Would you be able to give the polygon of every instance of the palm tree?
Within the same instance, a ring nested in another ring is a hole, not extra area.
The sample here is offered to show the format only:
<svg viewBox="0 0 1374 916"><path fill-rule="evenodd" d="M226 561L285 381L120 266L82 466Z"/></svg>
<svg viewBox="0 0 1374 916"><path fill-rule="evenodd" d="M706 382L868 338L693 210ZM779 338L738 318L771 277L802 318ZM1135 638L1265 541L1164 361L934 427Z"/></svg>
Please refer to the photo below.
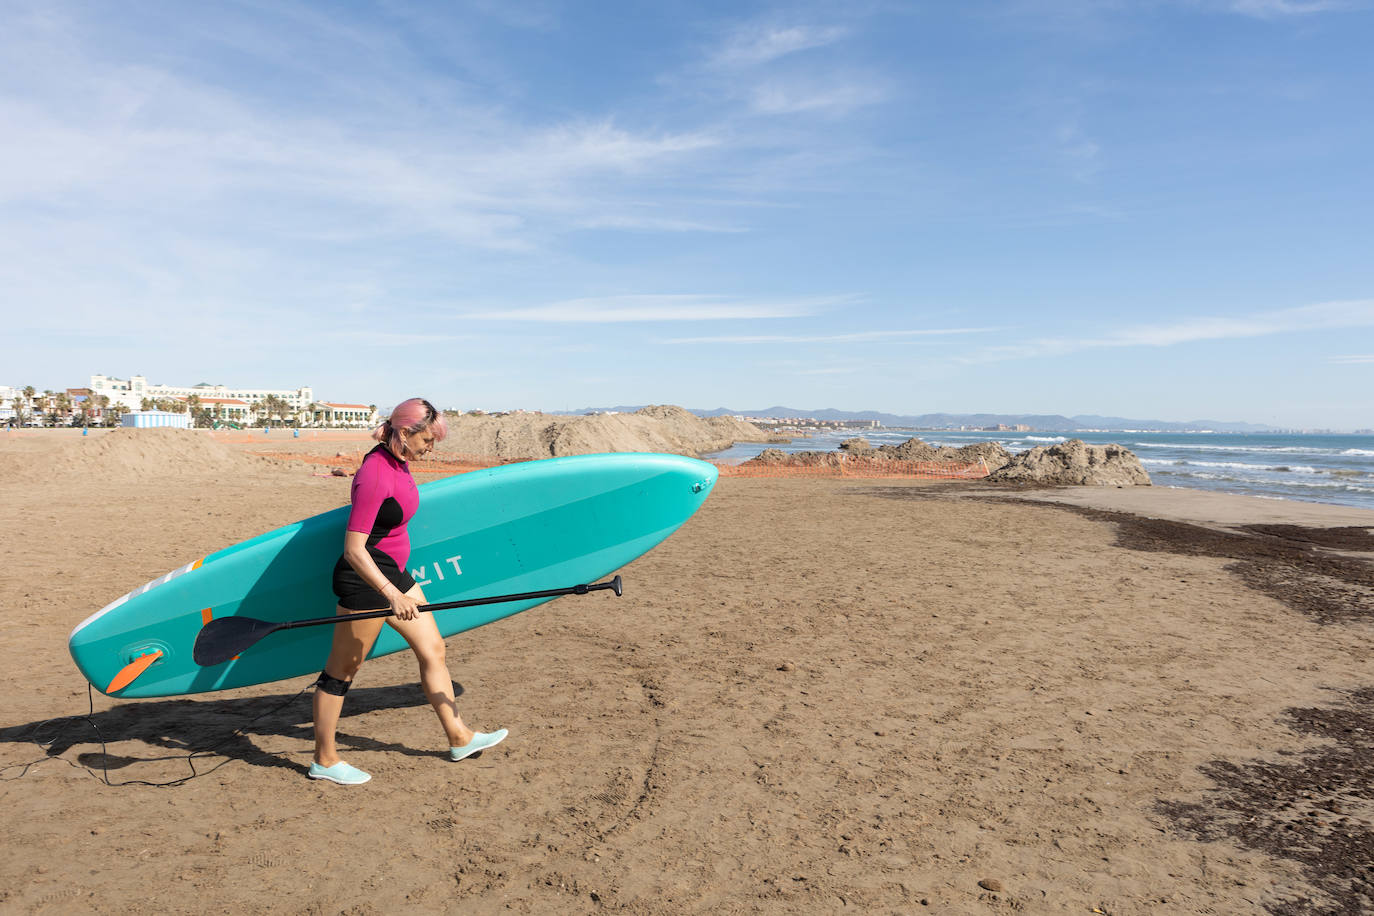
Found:
<svg viewBox="0 0 1374 916"><path fill-rule="evenodd" d="M111 403L111 399L105 395L98 396L99 407L106 418L105 425L110 426L115 426L119 424L125 411L124 405L119 402Z"/></svg>
<svg viewBox="0 0 1374 916"><path fill-rule="evenodd" d="M262 404L267 413L269 421L275 419L279 425L284 425L285 418L292 413L291 405L284 399L272 393L263 398Z"/></svg>
<svg viewBox="0 0 1374 916"><path fill-rule="evenodd" d="M186 407L191 416L193 426L199 428L207 427L211 424L209 410L202 405L201 397L194 393L187 396L186 401Z"/></svg>

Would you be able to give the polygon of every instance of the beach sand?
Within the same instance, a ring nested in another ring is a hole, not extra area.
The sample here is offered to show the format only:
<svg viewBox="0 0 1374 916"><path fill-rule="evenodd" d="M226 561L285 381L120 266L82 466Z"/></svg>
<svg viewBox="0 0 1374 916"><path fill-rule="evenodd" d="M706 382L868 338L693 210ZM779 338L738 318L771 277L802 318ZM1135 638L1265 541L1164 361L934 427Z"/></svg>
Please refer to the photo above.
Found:
<svg viewBox="0 0 1374 916"><path fill-rule="evenodd" d="M319 466L250 456L255 439L177 455L99 449L101 435L0 435L0 514L8 561L1 566L0 789L6 816L0 912L387 913L409 905L419 912L1030 913L1361 913L1374 905L1374 513L1171 490L997 490L968 483L723 478L701 512L662 545L624 570L625 597L564 599L449 640L449 658L470 725L512 730L507 742L473 760L451 765L408 652L367 662L347 700L339 741L347 760L375 774L371 784L351 789L307 780L311 743L308 678L191 698L119 702L96 693L90 721L86 686L65 650L71 628L114 598L209 551L347 502L349 479L318 476ZM364 451L370 442L345 436L312 442L323 453Z"/></svg>

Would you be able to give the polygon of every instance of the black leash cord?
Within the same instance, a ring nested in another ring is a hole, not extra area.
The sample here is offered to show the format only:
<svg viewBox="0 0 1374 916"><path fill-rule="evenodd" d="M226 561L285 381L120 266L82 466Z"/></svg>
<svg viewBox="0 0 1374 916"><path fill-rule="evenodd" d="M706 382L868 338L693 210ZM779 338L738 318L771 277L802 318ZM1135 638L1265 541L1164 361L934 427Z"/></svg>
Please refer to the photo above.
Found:
<svg viewBox="0 0 1374 916"><path fill-rule="evenodd" d="M314 686L315 682L311 681L296 694L274 707L245 721L225 737L210 747L188 753L185 758L192 775L164 782L150 782L142 780L130 780L116 783L110 781L108 770L109 756L105 739L94 718L93 687L88 684L88 713L45 720L33 727L32 741L41 748L48 748L57 739L56 734L44 741L39 734L54 723L74 723L78 720L85 720L94 731L100 743L102 764L100 774L92 767L60 758L71 766L85 770L111 787L130 786L142 786L159 788L180 786L194 779L214 772L229 762L233 758L227 758L208 770L201 772L196 771L195 761L198 756L208 756L228 742L243 735L244 729L259 720L285 708ZM35 766L54 757L50 755L30 762L0 767L0 773L21 766L21 772L14 776L0 777L0 781L10 781L22 778ZM167 758L139 758L132 762L150 762Z"/></svg>

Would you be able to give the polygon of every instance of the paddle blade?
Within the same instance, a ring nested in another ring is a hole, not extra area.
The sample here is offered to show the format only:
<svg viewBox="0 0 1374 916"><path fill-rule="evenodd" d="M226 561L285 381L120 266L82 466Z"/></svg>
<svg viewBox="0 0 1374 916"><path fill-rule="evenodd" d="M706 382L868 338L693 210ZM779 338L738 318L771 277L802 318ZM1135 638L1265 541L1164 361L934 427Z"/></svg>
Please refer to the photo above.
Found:
<svg viewBox="0 0 1374 916"><path fill-rule="evenodd" d="M245 617L228 616L211 620L200 630L194 643L192 655L196 664L202 667L208 667L220 664L233 658L279 628L281 624Z"/></svg>
<svg viewBox="0 0 1374 916"><path fill-rule="evenodd" d="M163 655L162 650L158 649L152 653L144 655L124 667L103 691L107 695L112 694L130 684Z"/></svg>

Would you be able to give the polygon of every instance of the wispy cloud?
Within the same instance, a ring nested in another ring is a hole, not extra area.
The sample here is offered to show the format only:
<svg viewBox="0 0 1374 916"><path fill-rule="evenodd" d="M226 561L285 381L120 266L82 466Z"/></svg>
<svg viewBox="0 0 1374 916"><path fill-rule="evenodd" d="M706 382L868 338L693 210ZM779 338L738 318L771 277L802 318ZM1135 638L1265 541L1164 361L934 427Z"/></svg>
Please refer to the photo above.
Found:
<svg viewBox="0 0 1374 916"><path fill-rule="evenodd" d="M89 48L117 26L94 24L79 32L22 24L0 41L0 55L22 63L28 75L0 95L0 203L42 204L48 215L129 221L156 212L169 233L196 236L210 222L260 221L267 235L316 239L337 236L341 226L358 238L431 236L485 249L526 249L632 201L643 217L625 228L686 232L708 223L683 214L671 194L663 193L724 141L718 133L693 127L636 129L608 117L542 123L464 96L460 82L435 85L432 73L418 74L427 105L408 95L418 84L406 75L419 67L408 47L360 37L357 51L373 64L364 72L345 68L309 74L324 102L305 111L282 99L240 87L230 90L202 77L193 64L170 57L132 64ZM290 49L278 39L260 45L256 52L269 70L286 68Z"/></svg>
<svg viewBox="0 0 1374 916"><path fill-rule="evenodd" d="M407 349L424 347L435 344L450 344L474 339L473 335L394 332L379 331L374 329L355 329L349 330L328 331L320 335L322 339L357 348L383 347Z"/></svg>
<svg viewBox="0 0 1374 916"><path fill-rule="evenodd" d="M1357 364L1374 363L1374 354L1365 354L1361 355L1345 355L1328 357L1327 361L1338 364Z"/></svg>
<svg viewBox="0 0 1374 916"><path fill-rule="evenodd" d="M825 376L848 375L855 374L866 370L862 367L817 367L797 370L794 374L802 376Z"/></svg>
<svg viewBox="0 0 1374 916"><path fill-rule="evenodd" d="M876 82L865 82L856 79L848 82L816 84L809 80L799 83L770 82L754 87L750 97L751 108L756 112L769 115L792 114L812 112L844 114L858 108L883 103L889 96L885 88Z"/></svg>
<svg viewBox="0 0 1374 916"><path fill-rule="evenodd" d="M630 212L589 215L579 224L584 229L608 229L641 230L661 232L691 232L735 234L751 231L745 227L715 223L635 214Z"/></svg>
<svg viewBox="0 0 1374 916"><path fill-rule="evenodd" d="M469 312L459 316L465 319L492 321L520 321L572 323L623 323L776 319L808 316L852 299L852 297L828 297L775 301L742 301L720 296L666 295L628 295L611 297L574 299L539 306Z"/></svg>
<svg viewBox="0 0 1374 916"><path fill-rule="evenodd" d="M849 33L844 27L818 27L797 25L781 26L774 24L751 23L736 27L710 57L709 61L712 66L724 69L736 69L763 65L795 53L827 46L843 39Z"/></svg>
<svg viewBox="0 0 1374 916"><path fill-rule="evenodd" d="M1077 180L1088 181L1100 171L1101 146L1078 126L1070 124L1060 127L1056 134L1056 143L1060 156L1068 165L1070 171Z"/></svg>
<svg viewBox="0 0 1374 916"><path fill-rule="evenodd" d="M882 330L818 335L732 335L673 338L658 341L667 344L786 344L888 342L911 339L994 332L1003 328L976 328Z"/></svg>
<svg viewBox="0 0 1374 916"><path fill-rule="evenodd" d="M960 362L982 362L1029 358L1054 357L1091 349L1135 347L1167 347L1199 342L1260 337L1277 334L1374 326L1374 299L1327 302L1236 317L1203 317L1162 324L1132 326L1098 337L1035 338L1013 344L990 347L961 358Z"/></svg>
<svg viewBox="0 0 1374 916"><path fill-rule="evenodd" d="M1106 339L1107 345L1132 346L1168 346L1199 341L1255 337L1283 333L1374 326L1374 299L1327 302L1286 309L1268 311L1234 318L1204 317L1163 325L1146 325L1128 328Z"/></svg>
<svg viewBox="0 0 1374 916"><path fill-rule="evenodd" d="M1228 7L1233 12L1260 18L1276 18L1307 15L1325 12L1350 10L1356 5L1346 0L1229 0Z"/></svg>

